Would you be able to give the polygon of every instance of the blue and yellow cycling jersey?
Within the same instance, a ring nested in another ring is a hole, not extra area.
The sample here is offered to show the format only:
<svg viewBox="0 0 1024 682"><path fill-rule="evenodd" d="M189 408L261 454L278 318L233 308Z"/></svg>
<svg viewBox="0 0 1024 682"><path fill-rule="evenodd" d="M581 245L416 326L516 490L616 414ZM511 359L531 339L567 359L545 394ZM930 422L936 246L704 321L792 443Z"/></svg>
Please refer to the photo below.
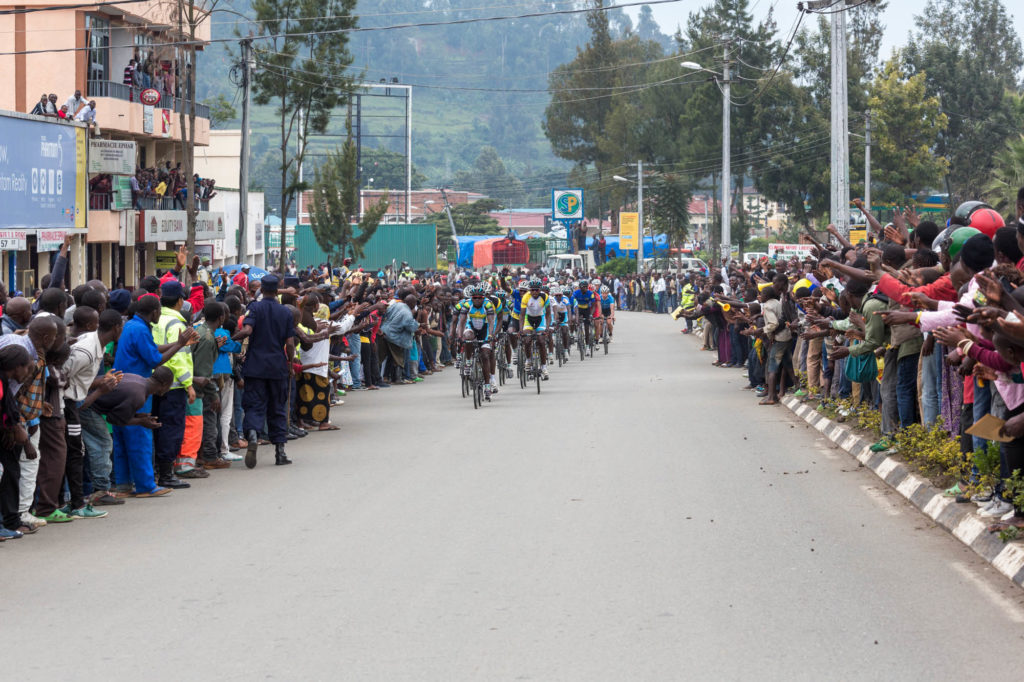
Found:
<svg viewBox="0 0 1024 682"><path fill-rule="evenodd" d="M494 307L496 315L504 314L507 310L505 302L502 297L492 294L487 297Z"/></svg>
<svg viewBox="0 0 1024 682"><path fill-rule="evenodd" d="M556 322L560 325L567 325L569 316L575 307L573 300L563 294L562 296L554 297L551 304L553 314Z"/></svg>
<svg viewBox="0 0 1024 682"><path fill-rule="evenodd" d="M601 306L603 310L610 310L612 305L614 304L614 298L610 293L600 298Z"/></svg>
<svg viewBox="0 0 1024 682"><path fill-rule="evenodd" d="M547 322L547 314L550 304L550 300L548 295L542 293L534 297L531 292L527 292L522 296L521 303L521 312L524 330L542 330L546 328ZM540 320L539 324L533 324L532 321L538 318Z"/></svg>
<svg viewBox="0 0 1024 682"><path fill-rule="evenodd" d="M492 302L485 298L481 306L475 306L471 301L465 312L467 317L466 325L466 329L471 329L477 331L484 329L487 325L487 317L495 315L495 308Z"/></svg>
<svg viewBox="0 0 1024 682"><path fill-rule="evenodd" d="M577 308L584 309L584 310L589 309L591 304L595 302L595 295L593 291L589 289L582 291L577 289L573 293L572 298Z"/></svg>
<svg viewBox="0 0 1024 682"><path fill-rule="evenodd" d="M471 299L461 299L455 304L453 309L456 317L463 313L467 311L471 304Z"/></svg>
<svg viewBox="0 0 1024 682"><path fill-rule="evenodd" d="M511 312L514 319L519 319L521 311L521 303L523 292L517 288L512 293L512 305Z"/></svg>

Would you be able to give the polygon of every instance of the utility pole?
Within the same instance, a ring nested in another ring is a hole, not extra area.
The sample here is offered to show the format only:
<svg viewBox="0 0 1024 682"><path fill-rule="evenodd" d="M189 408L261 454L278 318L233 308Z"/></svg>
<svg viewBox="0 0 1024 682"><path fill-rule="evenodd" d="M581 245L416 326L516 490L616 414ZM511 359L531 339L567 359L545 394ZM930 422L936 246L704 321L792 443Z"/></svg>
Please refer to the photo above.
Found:
<svg viewBox="0 0 1024 682"><path fill-rule="evenodd" d="M730 47L728 40L724 44L724 62L722 86L723 94L722 191L722 225L721 234L723 258L728 261L731 257L731 95L729 51Z"/></svg>
<svg viewBox="0 0 1024 682"><path fill-rule="evenodd" d="M412 86L406 88L406 169L405 205L405 220L406 224L410 223L411 179L412 181L412 134L411 130L412 120Z"/></svg>
<svg viewBox="0 0 1024 682"><path fill-rule="evenodd" d="M449 203L447 199L445 188L441 188L441 193L452 234L453 242L457 240L457 235ZM456 253L458 253L457 242L456 243Z"/></svg>
<svg viewBox="0 0 1024 682"><path fill-rule="evenodd" d="M249 175L250 145L250 125L249 121L251 101L251 87L252 73L254 62L251 50L251 38L245 38L240 41L242 60L242 86L243 90L242 99L239 203L238 262L245 262L244 254L245 236L248 215L247 210Z"/></svg>
<svg viewBox="0 0 1024 682"><path fill-rule="evenodd" d="M841 234L849 234L849 144L846 16L847 0L809 0L806 4L807 10L823 10L832 8L831 15L831 171L830 218ZM803 10L803 2L799 7Z"/></svg>
<svg viewBox="0 0 1024 682"><path fill-rule="evenodd" d="M642 160L638 160L637 166L638 190L638 229L639 235L637 257L637 273L641 275L643 271L644 249L644 223L643 200L643 182L644 178L643 171L643 164Z"/></svg>
<svg viewBox="0 0 1024 682"><path fill-rule="evenodd" d="M871 111L865 112L865 179L864 204L866 212L870 214L871 210Z"/></svg>

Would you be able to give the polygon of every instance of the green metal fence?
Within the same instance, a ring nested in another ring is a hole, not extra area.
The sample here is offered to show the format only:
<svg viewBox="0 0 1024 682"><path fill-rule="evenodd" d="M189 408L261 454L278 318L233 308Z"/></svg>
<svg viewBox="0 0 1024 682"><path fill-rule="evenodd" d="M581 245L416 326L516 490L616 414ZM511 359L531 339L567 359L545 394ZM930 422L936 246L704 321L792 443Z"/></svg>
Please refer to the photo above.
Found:
<svg viewBox="0 0 1024 682"><path fill-rule="evenodd" d="M437 262L437 232L435 224L381 224L364 248L364 257L354 260L354 266L376 270L392 263L407 262L415 270L435 269ZM296 263L301 267L318 264L328 260L327 254L321 249L314 236L311 227L307 225L298 225L296 229L295 239L296 247L295 253Z"/></svg>

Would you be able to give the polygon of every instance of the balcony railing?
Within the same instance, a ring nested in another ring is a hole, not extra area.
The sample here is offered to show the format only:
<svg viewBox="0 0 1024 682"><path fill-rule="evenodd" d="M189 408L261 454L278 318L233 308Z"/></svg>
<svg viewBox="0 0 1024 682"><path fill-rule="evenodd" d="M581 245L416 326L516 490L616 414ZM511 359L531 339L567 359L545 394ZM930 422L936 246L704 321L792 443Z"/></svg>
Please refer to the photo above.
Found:
<svg viewBox="0 0 1024 682"><path fill-rule="evenodd" d="M165 197L161 199L154 197L137 197L137 208L144 210L184 210L180 201L176 207L172 197ZM111 192L89 191L89 209L94 211L107 210L122 210L120 206L116 206ZM209 211L209 200L197 200L197 210L202 211Z"/></svg>
<svg viewBox="0 0 1024 682"><path fill-rule="evenodd" d="M142 89L116 82L96 80L88 80L87 97L109 97L131 102L138 102L138 96ZM164 92L156 106L172 110L176 113L180 112L182 106L187 106L187 102L181 98L174 97ZM196 102L195 109L197 117L209 119L210 115L208 106L202 103Z"/></svg>

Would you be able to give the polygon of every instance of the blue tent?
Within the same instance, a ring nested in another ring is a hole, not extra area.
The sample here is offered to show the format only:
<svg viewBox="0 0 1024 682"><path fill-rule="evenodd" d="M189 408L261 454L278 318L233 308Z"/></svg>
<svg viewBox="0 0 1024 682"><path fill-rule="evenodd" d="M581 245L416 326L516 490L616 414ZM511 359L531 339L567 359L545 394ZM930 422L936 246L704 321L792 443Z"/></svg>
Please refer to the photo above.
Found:
<svg viewBox="0 0 1024 682"><path fill-rule="evenodd" d="M251 265L248 275L250 279L260 279L269 273L268 271ZM225 271L230 275L232 275L240 270L241 264L223 265Z"/></svg>
<svg viewBox="0 0 1024 682"><path fill-rule="evenodd" d="M666 234L660 234L653 237L645 237L643 241L645 258L668 255L669 241ZM615 251L616 257L625 257L635 259L637 255L636 250L619 251L619 237L615 236L606 236L606 257L611 251ZM587 238L587 248L592 249L594 245L594 238Z"/></svg>
<svg viewBox="0 0 1024 682"><path fill-rule="evenodd" d="M456 265L461 268L472 268L475 246L476 242L498 238L503 235L476 235L474 236L460 236L456 237L458 249L458 253Z"/></svg>

